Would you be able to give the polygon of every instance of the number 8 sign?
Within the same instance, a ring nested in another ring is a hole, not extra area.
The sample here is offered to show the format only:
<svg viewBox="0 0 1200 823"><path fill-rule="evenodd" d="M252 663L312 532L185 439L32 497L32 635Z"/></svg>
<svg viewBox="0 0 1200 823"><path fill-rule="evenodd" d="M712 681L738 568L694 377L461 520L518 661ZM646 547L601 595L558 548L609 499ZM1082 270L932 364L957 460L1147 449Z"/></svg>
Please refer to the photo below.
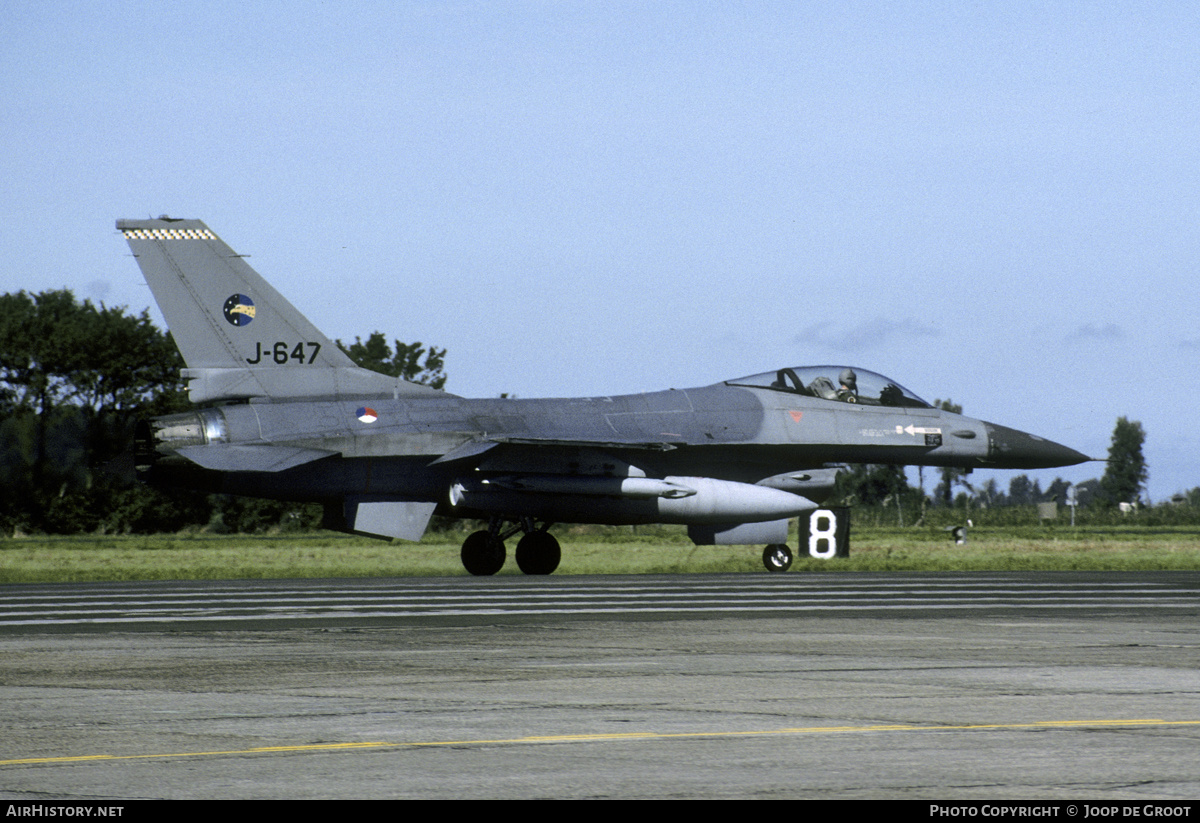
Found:
<svg viewBox="0 0 1200 823"><path fill-rule="evenodd" d="M818 508L800 516L801 536L800 550L806 550L809 556L818 559L826 559L849 556L850 511L848 507Z"/></svg>

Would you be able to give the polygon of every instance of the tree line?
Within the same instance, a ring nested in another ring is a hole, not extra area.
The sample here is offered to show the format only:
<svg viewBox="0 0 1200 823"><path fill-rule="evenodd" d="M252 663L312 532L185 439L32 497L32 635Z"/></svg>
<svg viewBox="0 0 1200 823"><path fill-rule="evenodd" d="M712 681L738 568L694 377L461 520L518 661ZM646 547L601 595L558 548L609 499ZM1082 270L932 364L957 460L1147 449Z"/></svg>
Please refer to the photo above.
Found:
<svg viewBox="0 0 1200 823"><path fill-rule="evenodd" d="M151 488L132 481L134 427L139 419L186 410L190 407L180 370L185 366L170 334L158 329L145 310L138 314L76 298L70 290L52 290L34 294L19 292L0 295L0 534L41 533L151 533L198 525L217 531L256 531L281 525L314 526L321 520L318 507ZM444 387L446 349L392 341L377 331L348 345L337 343L360 366L440 388Z"/></svg>
<svg viewBox="0 0 1200 823"><path fill-rule="evenodd" d="M994 477L977 486L971 484L967 470L946 467L935 470L939 478L931 496L925 493L924 469L920 470L918 487L911 486L902 467L885 465L856 465L839 475L831 504L896 509L898 522L903 522L903 511L909 511L909 525L930 508L981 509L1012 507L1031 507L1041 503L1067 504L1072 498L1077 506L1100 511L1112 511L1125 506L1140 507L1150 505L1144 496L1148 469L1143 453L1145 433L1142 423L1120 416L1115 425L1103 476L1074 484L1057 477L1043 490L1039 481L1022 474L1011 477L1006 492ZM1200 509L1200 486L1173 499L1172 504ZM939 399L935 407L961 414L961 406Z"/></svg>
<svg viewBox="0 0 1200 823"><path fill-rule="evenodd" d="M258 531L282 527L316 527L321 518L319 507L185 491L162 491L131 482L134 428L138 420L190 408L180 370L185 366L171 337L152 323L147 309L138 314L76 298L68 289L33 294L22 292L0 295L0 533L151 533L195 526L217 531ZM1010 478L1006 491L994 478L976 487L960 468L921 469L918 487L911 486L902 466L856 465L839 475L831 503L896 511L898 521L912 525L927 509L1027 507L1046 501L1067 502L1067 483L1059 478L1045 488L1024 474ZM1142 452L1145 436L1141 423L1121 417L1115 425L1104 476L1074 485L1078 505L1108 511L1123 503L1143 502L1147 468ZM445 349L392 340L379 331L339 346L360 366L439 388L445 387ZM1199 487L1181 496L1181 504L1200 510ZM938 399L935 406L961 414L961 405ZM935 474L932 494L925 493L925 472Z"/></svg>

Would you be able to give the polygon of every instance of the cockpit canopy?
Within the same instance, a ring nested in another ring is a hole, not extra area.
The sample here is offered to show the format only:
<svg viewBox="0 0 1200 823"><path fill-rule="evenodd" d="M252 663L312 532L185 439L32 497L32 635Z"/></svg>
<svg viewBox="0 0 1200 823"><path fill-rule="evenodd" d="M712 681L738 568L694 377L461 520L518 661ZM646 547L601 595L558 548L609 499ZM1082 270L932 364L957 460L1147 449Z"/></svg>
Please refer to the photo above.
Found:
<svg viewBox="0 0 1200 823"><path fill-rule="evenodd" d="M879 406L930 408L930 404L885 376L854 367L836 366L809 366L787 368L727 381L727 385L763 388L840 402Z"/></svg>

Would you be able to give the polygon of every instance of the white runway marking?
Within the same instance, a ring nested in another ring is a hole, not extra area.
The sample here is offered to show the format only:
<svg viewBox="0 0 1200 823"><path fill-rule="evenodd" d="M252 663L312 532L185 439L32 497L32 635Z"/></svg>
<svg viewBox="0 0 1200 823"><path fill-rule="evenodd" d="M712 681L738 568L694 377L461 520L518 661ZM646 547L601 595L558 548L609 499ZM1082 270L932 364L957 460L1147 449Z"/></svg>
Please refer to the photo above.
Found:
<svg viewBox="0 0 1200 823"><path fill-rule="evenodd" d="M1181 573L1147 579L1141 575L1062 575L1053 580L1031 573L1006 575L973 574L946 581L943 576L833 575L791 576L765 582L741 575L625 578L559 578L529 582L518 579L354 580L21 585L0 589L0 628L234 622L407 620L434 617L655 614L700 617L705 615L861 612L1090 610L1119 611L1163 609L1200 611L1200 575Z"/></svg>

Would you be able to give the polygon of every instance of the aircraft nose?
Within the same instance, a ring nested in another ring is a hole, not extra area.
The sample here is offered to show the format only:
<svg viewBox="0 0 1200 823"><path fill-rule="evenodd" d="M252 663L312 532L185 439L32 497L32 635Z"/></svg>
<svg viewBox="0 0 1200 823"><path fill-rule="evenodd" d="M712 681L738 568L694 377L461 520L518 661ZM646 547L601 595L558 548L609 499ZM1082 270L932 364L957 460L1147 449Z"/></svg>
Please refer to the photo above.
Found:
<svg viewBox="0 0 1200 823"><path fill-rule="evenodd" d="M1088 461L1089 457L1068 447L1040 437L1017 430L991 423L985 423L988 436L988 463L998 468L1030 469L1059 467L1073 465Z"/></svg>

